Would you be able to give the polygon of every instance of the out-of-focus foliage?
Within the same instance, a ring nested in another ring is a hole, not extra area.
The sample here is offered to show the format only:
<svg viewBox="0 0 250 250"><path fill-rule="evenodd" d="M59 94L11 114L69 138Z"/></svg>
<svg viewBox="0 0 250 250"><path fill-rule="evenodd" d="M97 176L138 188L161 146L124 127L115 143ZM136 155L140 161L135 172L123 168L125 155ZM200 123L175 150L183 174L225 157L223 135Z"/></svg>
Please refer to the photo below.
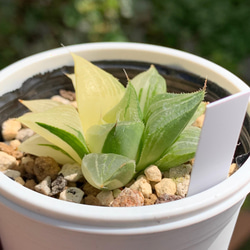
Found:
<svg viewBox="0 0 250 250"><path fill-rule="evenodd" d="M126 35L124 35L121 26L121 19L120 2L115 0L39 0L0 0L0 68L1 68L19 59L35 53L62 46L61 44L67 45L80 43L104 41L126 41Z"/></svg>
<svg viewBox="0 0 250 250"><path fill-rule="evenodd" d="M0 69L19 59L35 53L65 45L90 42L107 41L130 41L157 44L187 51L206 58L228 69L250 83L250 74L248 69L250 65L250 18L248 0L220 0L216 1L206 0L168 0L164 1L158 0L68 0L0 0Z"/></svg>

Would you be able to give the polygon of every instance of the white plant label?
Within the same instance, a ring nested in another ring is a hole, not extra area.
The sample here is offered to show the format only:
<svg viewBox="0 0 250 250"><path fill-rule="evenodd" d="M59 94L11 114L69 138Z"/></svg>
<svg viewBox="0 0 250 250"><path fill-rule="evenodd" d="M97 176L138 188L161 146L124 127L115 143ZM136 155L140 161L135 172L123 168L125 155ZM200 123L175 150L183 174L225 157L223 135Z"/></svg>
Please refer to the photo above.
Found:
<svg viewBox="0 0 250 250"><path fill-rule="evenodd" d="M188 192L188 196L194 195L218 184L227 178L229 170L233 157L240 133L248 105L250 95L250 91L245 92L241 92L219 100L207 105L205 120L202 129L199 143L195 158L194 166L193 166L189 188Z"/></svg>

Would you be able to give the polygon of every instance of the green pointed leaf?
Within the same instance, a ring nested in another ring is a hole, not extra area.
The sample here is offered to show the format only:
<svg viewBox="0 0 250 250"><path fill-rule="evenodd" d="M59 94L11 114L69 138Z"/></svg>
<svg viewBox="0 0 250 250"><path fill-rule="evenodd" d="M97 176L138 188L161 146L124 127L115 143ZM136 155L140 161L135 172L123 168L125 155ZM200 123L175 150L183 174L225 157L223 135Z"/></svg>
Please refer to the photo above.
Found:
<svg viewBox="0 0 250 250"><path fill-rule="evenodd" d="M193 93L187 93L183 94L175 93L163 93L165 94L160 94L154 97L152 100L151 104L147 110L147 114L146 112L144 118L146 123L150 116L151 119L153 115L158 113L162 111L162 109L167 109L171 104L172 103L177 103L178 106L178 102L182 102L185 98L191 95L191 97ZM175 108L174 105L173 108Z"/></svg>
<svg viewBox="0 0 250 250"><path fill-rule="evenodd" d="M136 158L141 140L141 137L144 129L144 125L143 122L138 121L140 122L119 122L113 126L113 127L108 134L103 146L102 152L105 153L113 153L125 156L131 159L136 159Z"/></svg>
<svg viewBox="0 0 250 250"><path fill-rule="evenodd" d="M125 92L124 86L114 77L110 74L79 56L72 54L75 64L74 68L75 72L76 97L78 110L84 133L89 128L94 125L102 124L102 120L104 115L116 105L119 103Z"/></svg>
<svg viewBox="0 0 250 250"><path fill-rule="evenodd" d="M159 168L161 171L165 171L172 167L178 166L194 158L196 150L197 149L200 135L200 131L201 129L196 127L190 126L183 130L183 131L173 145L171 146L160 160L156 162L156 164Z"/></svg>
<svg viewBox="0 0 250 250"><path fill-rule="evenodd" d="M47 156L51 157L60 164L72 163L75 162L70 156L67 152L51 143L39 135L36 134L23 142L19 147L18 149L23 152L31 154L38 156Z"/></svg>
<svg viewBox="0 0 250 250"><path fill-rule="evenodd" d="M35 113L27 113L19 118L18 119L19 121L27 126L54 145L55 145L62 149L70 155L76 162L81 163L82 158L85 154L89 152L84 139L80 121L78 113L74 107L67 105L60 105L50 109L43 112Z"/></svg>
<svg viewBox="0 0 250 250"><path fill-rule="evenodd" d="M162 155L174 142L187 125L190 120L194 114L204 97L204 90L193 93L183 94L176 94L176 97L169 98L169 94L166 94L166 101L162 103L162 98L152 103L152 107L153 108L149 107L149 111L150 115L147 115L146 125L142 139L143 146L141 152L140 159L137 165L137 172L143 169L149 165L154 163L161 158ZM159 105L157 104L159 101Z"/></svg>
<svg viewBox="0 0 250 250"><path fill-rule="evenodd" d="M133 86L129 81L128 83L125 94L119 103L104 116L103 120L108 123L114 123L122 121L138 121L142 120L142 114L139 105L139 103L136 92Z"/></svg>
<svg viewBox="0 0 250 250"><path fill-rule="evenodd" d="M206 102L201 102L192 118L190 120L188 124L188 125L192 125L196 120L198 117L205 113L207 103L206 105Z"/></svg>
<svg viewBox="0 0 250 250"><path fill-rule="evenodd" d="M165 79L161 76L153 65L146 71L141 73L134 77L131 81L133 85L134 86L138 96L140 104L140 107L144 115L146 113L147 109L149 106L153 97L159 94L166 93L166 84Z"/></svg>
<svg viewBox="0 0 250 250"><path fill-rule="evenodd" d="M128 183L131 180L135 173L135 161L131 160L128 158L120 155L112 154L98 154L92 153L85 156L82 161L82 171L85 178L91 185L99 189L106 189L111 190L122 187Z"/></svg>
<svg viewBox="0 0 250 250"><path fill-rule="evenodd" d="M47 110L57 106L62 105L61 103L48 99L40 99L36 100L21 100L19 101L31 111L34 112L43 112Z"/></svg>

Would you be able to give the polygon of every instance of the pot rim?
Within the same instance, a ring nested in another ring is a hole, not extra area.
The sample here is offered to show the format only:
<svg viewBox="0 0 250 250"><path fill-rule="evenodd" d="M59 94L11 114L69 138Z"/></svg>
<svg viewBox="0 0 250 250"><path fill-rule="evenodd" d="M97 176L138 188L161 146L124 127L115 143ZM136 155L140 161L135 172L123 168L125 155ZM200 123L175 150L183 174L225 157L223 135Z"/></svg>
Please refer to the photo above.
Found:
<svg viewBox="0 0 250 250"><path fill-rule="evenodd" d="M18 205L22 209L18 211L28 216L38 219L35 215L39 214L40 221L46 221L45 218L51 218L46 223L53 223L61 221L65 222L63 227L72 227L72 223L79 226L78 230L84 231L87 226L100 233L103 231L96 228L104 228L113 233L119 234L118 228L126 229L128 233L142 233L146 230L145 227L152 226L150 230L157 231L168 230L179 227L187 226L219 214L243 199L247 195L250 190L250 159L248 159L239 170L234 175L217 185L203 192L174 202L150 206L122 208L92 206L72 203L59 200L39 194L12 181L2 173L0 173L0 201L6 204L9 204L12 209L17 210ZM119 58L120 60L141 61L166 65L194 73L203 77L208 77L209 80L219 83L231 93L235 93L249 90L249 87L237 77L225 69L203 58L178 50L155 45L142 44L136 43L112 42L106 42L104 43L93 43L74 45L50 50L30 56L15 63L0 71L0 94L14 90L20 87L25 80L36 74L41 73L67 65L72 66L73 62L69 52L77 53L89 60L102 60L100 59L113 60ZM9 82L13 83L12 87L7 87ZM139 59L146 55L146 59ZM250 114L250 107L248 107L248 114Z"/></svg>

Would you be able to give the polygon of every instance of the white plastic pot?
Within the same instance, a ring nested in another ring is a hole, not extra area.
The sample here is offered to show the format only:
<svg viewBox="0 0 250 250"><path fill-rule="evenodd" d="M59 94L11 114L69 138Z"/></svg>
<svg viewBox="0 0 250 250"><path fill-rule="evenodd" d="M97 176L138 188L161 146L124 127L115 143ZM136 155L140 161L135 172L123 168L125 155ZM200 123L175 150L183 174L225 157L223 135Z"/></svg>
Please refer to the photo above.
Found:
<svg viewBox="0 0 250 250"><path fill-rule="evenodd" d="M173 249L177 250L186 249L199 250L207 249L222 250L228 248L231 236L242 204L246 196L250 191L250 159L248 159L234 175L217 185L203 192L184 199L168 203L150 206L138 207L120 208L91 206L71 203L59 200L39 194L24 187L0 173L0 235L4 250L39 250L72 249L76 250L85 249L91 250L96 249L117 249L121 250L134 249ZM199 57L183 52L158 46L129 43L96 43L78 45L52 50L29 57L13 64L0 72L0 96L20 87L23 81L36 74L59 68L65 65L73 65L73 61L69 51L79 54L89 60L118 60L141 61L166 65L194 73L214 82L231 93L235 93L250 89L240 79L221 67ZM250 116L250 107L247 112Z"/></svg>

